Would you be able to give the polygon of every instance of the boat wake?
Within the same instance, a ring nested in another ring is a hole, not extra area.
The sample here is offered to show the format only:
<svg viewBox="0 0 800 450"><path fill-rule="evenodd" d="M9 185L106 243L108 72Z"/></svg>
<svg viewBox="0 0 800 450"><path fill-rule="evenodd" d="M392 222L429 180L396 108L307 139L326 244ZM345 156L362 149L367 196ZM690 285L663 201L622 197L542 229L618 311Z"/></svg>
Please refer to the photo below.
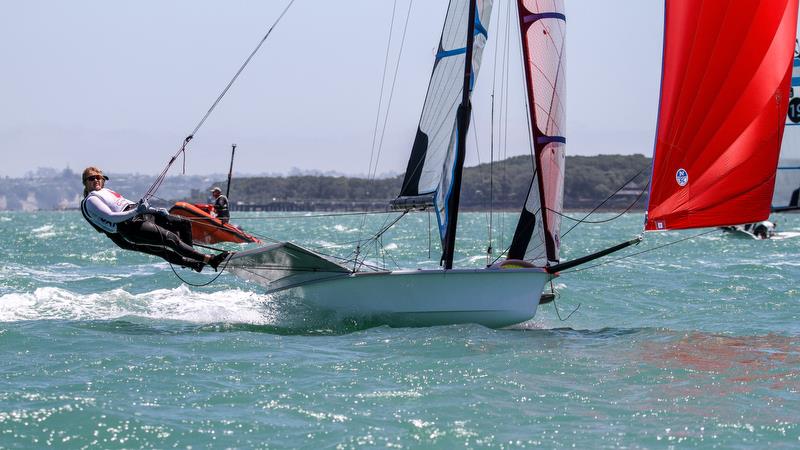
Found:
<svg viewBox="0 0 800 450"><path fill-rule="evenodd" d="M247 331L286 334L334 334L345 333L382 325L376 322L359 320L313 309L290 298L279 295L264 295L254 292L232 289L212 292L194 291L185 285L172 289L159 289L134 295L120 288L101 293L83 294L56 287L43 287L29 293L11 293L0 295L0 323L11 322L51 320L58 321L105 322L152 325L157 323L182 324L199 331Z"/></svg>
<svg viewBox="0 0 800 450"><path fill-rule="evenodd" d="M113 320L136 317L157 320L170 320L197 323L228 322L242 322L254 324L270 323L274 318L271 310L264 307L266 301L255 293L238 290L229 290L214 292L195 292L184 286L173 289L160 289L138 294L132 294L121 289L100 293L82 294L55 287L37 288L33 293L11 293L0 296L0 302L5 306L0 312L0 322L35 320Z"/></svg>

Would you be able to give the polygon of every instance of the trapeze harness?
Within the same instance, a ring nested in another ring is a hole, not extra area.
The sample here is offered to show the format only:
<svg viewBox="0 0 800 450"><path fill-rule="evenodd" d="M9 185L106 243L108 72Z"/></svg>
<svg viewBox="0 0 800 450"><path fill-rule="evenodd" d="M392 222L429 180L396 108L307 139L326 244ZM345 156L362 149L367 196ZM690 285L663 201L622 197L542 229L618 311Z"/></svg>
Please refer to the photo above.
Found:
<svg viewBox="0 0 800 450"><path fill-rule="evenodd" d="M90 198L93 204L96 198L113 213L122 213L132 210L137 205L110 189L105 188L90 192L81 203L81 211L83 216L96 231L104 234L122 249L137 251L161 257L171 263L197 270L202 268L205 254L196 251L184 241L191 242L191 223L179 217L148 214L134 215L119 222L113 222L110 217L104 217L103 211L89 207Z"/></svg>

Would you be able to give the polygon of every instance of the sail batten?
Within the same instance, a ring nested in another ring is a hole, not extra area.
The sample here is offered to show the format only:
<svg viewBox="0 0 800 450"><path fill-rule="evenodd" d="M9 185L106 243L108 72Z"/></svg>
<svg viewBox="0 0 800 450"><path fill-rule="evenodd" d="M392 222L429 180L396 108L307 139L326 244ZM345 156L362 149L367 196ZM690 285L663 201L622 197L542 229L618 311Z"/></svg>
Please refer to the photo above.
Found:
<svg viewBox="0 0 800 450"><path fill-rule="evenodd" d="M691 2L668 0L666 4L661 95L651 185L645 230L681 229L730 225L765 220L769 215L778 158L788 104L797 18L797 0L778 0L767 2L745 2L741 0L706 0Z"/></svg>

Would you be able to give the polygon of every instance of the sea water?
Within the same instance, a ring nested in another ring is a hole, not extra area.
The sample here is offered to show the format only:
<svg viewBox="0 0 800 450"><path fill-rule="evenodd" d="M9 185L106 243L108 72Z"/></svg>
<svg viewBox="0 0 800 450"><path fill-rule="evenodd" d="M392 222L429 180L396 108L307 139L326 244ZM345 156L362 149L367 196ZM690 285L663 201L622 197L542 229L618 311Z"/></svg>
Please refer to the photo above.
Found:
<svg viewBox="0 0 800 450"><path fill-rule="evenodd" d="M650 233L640 245L563 274L554 283L557 301L540 307L534 320L508 329L495 330L471 324L420 328L398 328L278 302L257 286L226 273L175 271L159 259L118 249L74 212L0 213L0 448L618 448L800 448L800 237L760 241L735 238L714 230ZM391 223L395 215L358 216L251 213L233 220L262 238L300 242L327 254L345 256L371 233ZM437 267L439 253L436 221L424 213L405 217L378 241L361 245L360 251L370 264L398 267ZM486 264L489 244L495 256L508 246L514 225L513 214L470 213L461 216L456 266L477 268ZM578 257L635 237L642 231L642 214L612 215L594 215L563 237L563 260ZM800 216L777 216L779 231L800 232ZM562 234L575 223L565 218Z"/></svg>

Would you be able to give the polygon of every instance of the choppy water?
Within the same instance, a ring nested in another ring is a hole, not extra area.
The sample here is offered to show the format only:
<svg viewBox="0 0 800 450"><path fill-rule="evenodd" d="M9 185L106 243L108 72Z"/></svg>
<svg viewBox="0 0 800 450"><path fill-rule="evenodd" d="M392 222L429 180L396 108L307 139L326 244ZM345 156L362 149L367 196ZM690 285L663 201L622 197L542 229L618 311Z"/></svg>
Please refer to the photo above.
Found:
<svg viewBox="0 0 800 450"><path fill-rule="evenodd" d="M769 241L740 240L715 233L591 269L569 273L557 279L558 301L541 307L534 321L504 331L470 325L418 328L394 328L329 317L273 301L257 288L226 274L207 287L189 287L175 277L168 265L150 257L121 251L86 225L78 213L0 213L0 448L348 448L363 447L428 448L620 447L797 448L800 442L800 238ZM359 239L360 218L342 216L262 220L251 214L238 222L257 234L321 245ZM383 240L388 253L373 260L404 266L436 266L437 250L428 255L428 216L411 217ZM567 259L634 237L641 230L642 215L631 214L609 224L582 225L563 239ZM487 218L484 214L463 215L458 265L480 266L485 260ZM644 243L626 253L641 252L690 236L692 232L649 234ZM507 246L513 219L495 217L494 248ZM780 229L800 231L800 216L779 216ZM193 283L207 281L212 275L178 272ZM377 216L366 227L375 230L387 217Z"/></svg>

